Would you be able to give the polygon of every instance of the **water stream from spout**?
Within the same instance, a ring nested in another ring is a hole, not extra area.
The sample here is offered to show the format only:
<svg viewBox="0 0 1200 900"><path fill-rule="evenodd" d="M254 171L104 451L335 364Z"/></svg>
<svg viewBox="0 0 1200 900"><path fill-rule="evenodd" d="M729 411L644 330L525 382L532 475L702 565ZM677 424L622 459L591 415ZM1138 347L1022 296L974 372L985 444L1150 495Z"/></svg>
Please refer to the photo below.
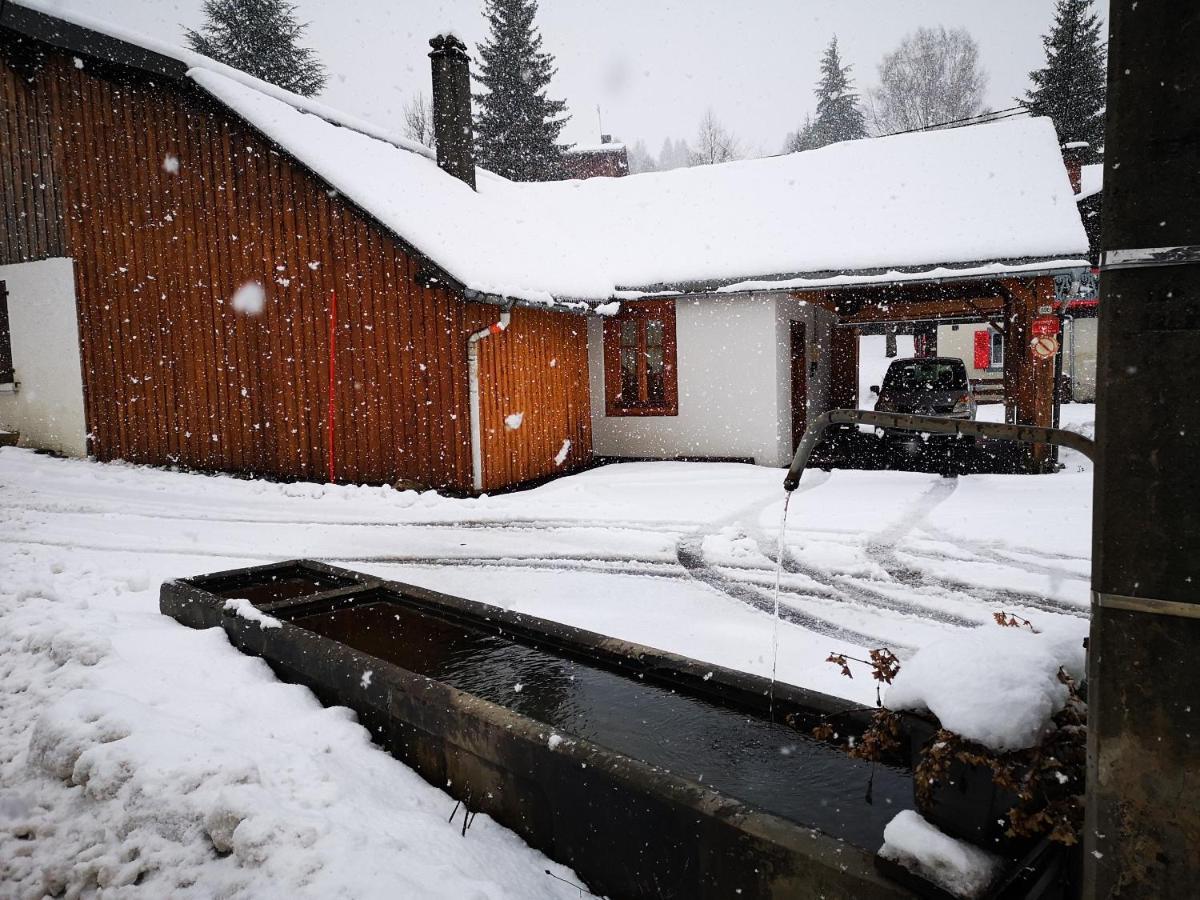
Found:
<svg viewBox="0 0 1200 900"><path fill-rule="evenodd" d="M769 711L772 721L774 717L774 695L777 671L778 651L779 601L782 574L784 563L786 526L792 491L785 494L778 541L773 602L772 658L769 698Z"/></svg>

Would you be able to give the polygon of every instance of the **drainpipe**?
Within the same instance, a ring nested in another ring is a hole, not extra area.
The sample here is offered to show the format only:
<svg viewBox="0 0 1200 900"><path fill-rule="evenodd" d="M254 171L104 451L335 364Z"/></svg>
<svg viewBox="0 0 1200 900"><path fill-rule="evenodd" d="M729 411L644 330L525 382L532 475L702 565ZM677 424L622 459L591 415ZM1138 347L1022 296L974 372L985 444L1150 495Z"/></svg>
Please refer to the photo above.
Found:
<svg viewBox="0 0 1200 900"><path fill-rule="evenodd" d="M470 335L467 343L469 386L469 410L473 489L478 493L483 490L481 422L479 378L479 342L490 336L501 334L509 325L511 318L511 309L504 309L497 321L485 328Z"/></svg>

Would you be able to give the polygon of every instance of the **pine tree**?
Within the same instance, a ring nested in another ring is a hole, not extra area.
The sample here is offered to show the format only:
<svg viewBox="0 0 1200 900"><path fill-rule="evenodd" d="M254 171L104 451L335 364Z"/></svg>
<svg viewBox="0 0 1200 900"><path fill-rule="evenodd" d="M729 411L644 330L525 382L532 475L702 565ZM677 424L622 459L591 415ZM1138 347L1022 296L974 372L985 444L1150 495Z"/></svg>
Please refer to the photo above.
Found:
<svg viewBox="0 0 1200 900"><path fill-rule="evenodd" d="M298 42L308 26L297 21L294 6L284 0L205 0L203 8L206 20L200 30L185 29L185 40L192 50L297 94L311 96L321 91L327 79L326 71L312 49L299 46Z"/></svg>
<svg viewBox="0 0 1200 900"><path fill-rule="evenodd" d="M859 96L853 87L849 74L852 66L841 64L836 37L834 35L821 60L821 77L814 92L817 98L817 110L810 141L817 147L842 141L859 139L866 137L865 119L859 105Z"/></svg>
<svg viewBox="0 0 1200 900"><path fill-rule="evenodd" d="M655 160L646 147L644 140L638 138L628 150L628 162L629 174L638 174L657 170L658 166Z"/></svg>
<svg viewBox="0 0 1200 900"><path fill-rule="evenodd" d="M818 148L814 122L810 115L806 114L804 123L798 132L790 132L785 136L784 149L785 153L799 152Z"/></svg>
<svg viewBox="0 0 1200 900"><path fill-rule="evenodd" d="M562 174L561 154L569 145L559 144L559 136L568 119L565 101L548 99L547 90L556 71L553 55L542 51L542 38L534 22L538 7L536 0L487 0L484 13L490 28L489 38L477 47L480 59L478 81L487 91L473 95L479 110L475 122L476 140L480 165L508 178L520 181L546 180L558 177Z"/></svg>
<svg viewBox="0 0 1200 900"><path fill-rule="evenodd" d="M1099 21L1090 0L1058 0L1051 32L1042 38L1047 60L1045 68L1029 73L1034 86L1018 103L1035 115L1048 116L1054 121L1060 141L1086 141L1090 143L1094 155L1103 147L1106 79L1106 48L1101 34Z"/></svg>

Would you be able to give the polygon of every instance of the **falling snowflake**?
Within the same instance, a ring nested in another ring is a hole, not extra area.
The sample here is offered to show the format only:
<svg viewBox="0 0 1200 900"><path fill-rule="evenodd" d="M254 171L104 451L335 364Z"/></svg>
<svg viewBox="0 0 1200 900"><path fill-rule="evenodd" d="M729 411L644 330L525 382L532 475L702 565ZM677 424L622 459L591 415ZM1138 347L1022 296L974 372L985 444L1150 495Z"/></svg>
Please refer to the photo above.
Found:
<svg viewBox="0 0 1200 900"><path fill-rule="evenodd" d="M257 281L249 281L242 284L236 291L231 299L231 305L235 311L249 315L258 315L262 313L265 305L266 294L262 284Z"/></svg>

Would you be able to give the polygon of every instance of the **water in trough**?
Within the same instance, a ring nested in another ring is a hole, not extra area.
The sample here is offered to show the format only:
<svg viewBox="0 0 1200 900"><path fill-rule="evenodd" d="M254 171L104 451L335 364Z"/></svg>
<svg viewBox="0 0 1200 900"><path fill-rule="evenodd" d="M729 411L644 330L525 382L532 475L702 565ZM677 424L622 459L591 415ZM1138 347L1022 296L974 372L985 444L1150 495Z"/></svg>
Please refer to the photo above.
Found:
<svg viewBox="0 0 1200 900"><path fill-rule="evenodd" d="M425 675L546 724L563 738L578 737L684 778L701 783L742 802L872 851L881 845L883 828L899 810L912 807L912 775L900 770L855 759L780 722L708 699L676 692L669 685L642 680L636 675L612 670L481 627L445 618L398 600L375 598L328 612L297 615L292 623L419 674Z"/></svg>

